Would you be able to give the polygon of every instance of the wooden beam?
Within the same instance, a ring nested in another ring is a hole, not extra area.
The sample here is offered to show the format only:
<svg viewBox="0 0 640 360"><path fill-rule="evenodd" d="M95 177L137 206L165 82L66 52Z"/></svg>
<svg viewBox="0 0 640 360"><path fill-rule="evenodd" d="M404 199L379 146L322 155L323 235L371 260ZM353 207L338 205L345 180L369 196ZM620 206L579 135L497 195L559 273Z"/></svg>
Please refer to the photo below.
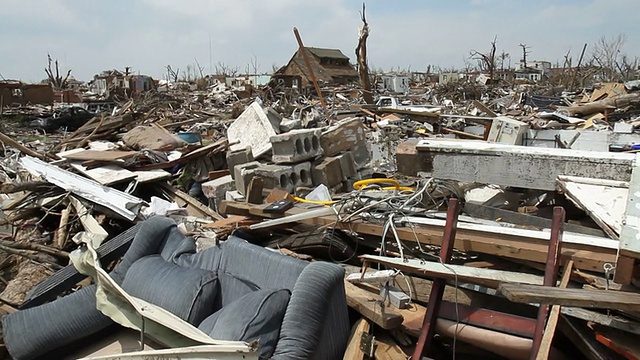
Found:
<svg viewBox="0 0 640 360"><path fill-rule="evenodd" d="M640 294L627 292L615 291L599 291L580 289L564 289L525 284L506 284L500 284L499 291L510 300L514 302L525 303L536 303L553 304L578 307L593 308L612 309L626 311L640 311Z"/></svg>
<svg viewBox="0 0 640 360"><path fill-rule="evenodd" d="M469 267L458 265L444 264L437 262L427 262L415 259L405 259L368 255L364 255L360 257L364 260L390 266L411 273L420 274L424 276L454 281L471 283L482 285L493 288L498 288L502 282L542 285L544 279L540 276L530 274L490 269Z"/></svg>
<svg viewBox="0 0 640 360"><path fill-rule="evenodd" d="M386 330L393 329L400 327L403 321L403 316L386 307L379 295L371 293L352 284L345 281L344 283L348 306L357 311L365 317Z"/></svg>
<svg viewBox="0 0 640 360"><path fill-rule="evenodd" d="M374 356L376 360L388 360L407 359L408 355L404 351L391 337L383 333L377 336L375 341L376 345Z"/></svg>
<svg viewBox="0 0 640 360"><path fill-rule="evenodd" d="M366 318L360 318L354 325L352 328L347 347L342 360L365 360L365 354L362 350L360 346L363 333L364 334L368 334L370 330L370 324Z"/></svg>
<svg viewBox="0 0 640 360"><path fill-rule="evenodd" d="M547 322L538 352L536 356L536 360L544 360L548 358L551 347L552 341L554 337L560 314L561 306L559 305L553 305L549 314ZM559 286L561 288L566 288L569 282L573 265L571 260L565 267Z"/></svg>
<svg viewBox="0 0 640 360"><path fill-rule="evenodd" d="M488 233L471 228L466 229L459 223L455 243L455 248L461 251L488 254L511 259L526 260L545 264L548 250L548 240L512 234ZM589 245L583 245L566 242L566 234L564 235L562 253L562 263L566 264L569 260L574 260L576 268L600 273L604 272L603 267L605 263L615 263L617 250ZM396 227L400 239L409 242L414 242L418 241L423 244L440 246L442 241L443 226L419 224L413 227ZM335 227L367 235L380 237L383 232L383 225L365 223L361 221L352 221L348 223L338 223L335 216L324 216L300 221L310 225ZM253 215L263 217L271 217L259 210L260 205L254 205L238 202L222 200L221 212L228 214L243 215ZM287 216L309 211L308 209L296 207L285 212Z"/></svg>

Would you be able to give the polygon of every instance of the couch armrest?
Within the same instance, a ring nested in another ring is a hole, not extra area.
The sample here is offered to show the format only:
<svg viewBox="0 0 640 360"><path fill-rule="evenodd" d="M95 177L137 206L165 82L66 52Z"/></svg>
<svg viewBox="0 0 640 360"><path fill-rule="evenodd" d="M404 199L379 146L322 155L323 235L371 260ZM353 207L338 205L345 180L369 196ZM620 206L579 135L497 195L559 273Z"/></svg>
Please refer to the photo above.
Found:
<svg viewBox="0 0 640 360"><path fill-rule="evenodd" d="M294 286L289 304L286 311L281 328L279 340L274 353L273 359L341 359L349 337L349 321L344 286L344 271L339 265L323 262L314 262L305 267Z"/></svg>

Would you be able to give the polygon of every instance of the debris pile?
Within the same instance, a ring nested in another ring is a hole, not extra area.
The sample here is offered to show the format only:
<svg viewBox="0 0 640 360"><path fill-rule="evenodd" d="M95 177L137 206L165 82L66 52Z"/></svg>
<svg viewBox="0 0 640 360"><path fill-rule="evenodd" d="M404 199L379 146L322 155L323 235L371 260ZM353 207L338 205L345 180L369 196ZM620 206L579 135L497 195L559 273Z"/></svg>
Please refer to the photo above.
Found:
<svg viewBox="0 0 640 360"><path fill-rule="evenodd" d="M0 237L0 297L5 313L25 311L76 293L90 285L68 260L80 244L105 241L95 254L108 272L128 250L141 222L158 215L173 219L182 233L195 238L199 253L235 237L307 262L339 263L345 274L343 284L352 332L342 340L346 359L419 357L509 359L536 358L633 358L639 353L632 340L640 334L640 298L634 285L640 249L637 238L640 166L636 155L639 95L637 82L604 85L555 97L534 86L509 89L477 83L413 88L405 100L381 95L376 104L364 104L362 93L355 85L318 86L323 98L280 89L282 85L240 90L217 82L205 87L180 87L167 83L161 92L120 103L109 112L93 114L77 124L41 122L39 128L4 126L0 173L4 232ZM47 116L42 107L17 107L4 111L5 116ZM314 50L314 56L339 56Z"/></svg>

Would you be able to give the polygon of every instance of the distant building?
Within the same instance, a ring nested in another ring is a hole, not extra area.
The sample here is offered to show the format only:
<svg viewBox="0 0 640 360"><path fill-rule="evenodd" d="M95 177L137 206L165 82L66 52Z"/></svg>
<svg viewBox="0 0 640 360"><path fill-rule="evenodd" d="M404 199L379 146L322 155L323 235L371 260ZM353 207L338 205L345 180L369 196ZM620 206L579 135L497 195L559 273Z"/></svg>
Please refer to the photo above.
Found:
<svg viewBox="0 0 640 360"><path fill-rule="evenodd" d="M551 69L551 63L548 61L532 61L525 63L521 60L519 64L518 68L515 72L515 79L525 79L533 82L537 82L549 77Z"/></svg>
<svg viewBox="0 0 640 360"><path fill-rule="evenodd" d="M320 83L329 84L344 84L358 82L359 78L357 71L349 62L349 58L337 49L333 49L305 47L305 50L315 77ZM294 83L296 79L290 76L299 76L301 83L297 85L301 88L313 86L311 78L301 51L299 48L287 64L274 73L271 79L278 83L280 78L290 80Z"/></svg>
<svg viewBox="0 0 640 360"><path fill-rule="evenodd" d="M150 76L142 75L131 75L128 71L123 73L123 72L113 69L115 70L108 70L94 76L94 78L89 84L89 91L107 98L112 98L122 96L128 97L143 93L155 89L155 82Z"/></svg>
<svg viewBox="0 0 640 360"><path fill-rule="evenodd" d="M459 81L460 77L460 74L456 72L449 72L445 73L440 73L439 76L439 83L441 84L445 84Z"/></svg>
<svg viewBox="0 0 640 360"><path fill-rule="evenodd" d="M248 74L244 75L239 75L231 77L226 77L225 84L230 87L240 87L246 85L250 85L254 87L263 86L269 83L271 76L269 75Z"/></svg>
<svg viewBox="0 0 640 360"><path fill-rule="evenodd" d="M50 84L27 84L20 81L9 80L5 81L0 81L0 102L1 106L36 104L52 104L54 100L54 95L53 90Z"/></svg>
<svg viewBox="0 0 640 360"><path fill-rule="evenodd" d="M390 75L382 75L378 81L378 91L388 91L394 93L399 93L404 94L408 93L409 89L410 80L408 76Z"/></svg>

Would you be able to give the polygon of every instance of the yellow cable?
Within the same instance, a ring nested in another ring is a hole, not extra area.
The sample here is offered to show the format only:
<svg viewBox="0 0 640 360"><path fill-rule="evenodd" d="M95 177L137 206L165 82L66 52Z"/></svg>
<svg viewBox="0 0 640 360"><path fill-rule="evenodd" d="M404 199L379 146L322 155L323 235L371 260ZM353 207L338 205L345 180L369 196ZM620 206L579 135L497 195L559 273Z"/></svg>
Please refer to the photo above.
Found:
<svg viewBox="0 0 640 360"><path fill-rule="evenodd" d="M295 200L299 202L306 203L316 204L323 205L331 205L337 202L338 201L327 201L313 200L309 200L302 198L298 197L294 197Z"/></svg>
<svg viewBox="0 0 640 360"><path fill-rule="evenodd" d="M400 186L399 182L393 179L380 178L376 178L374 179L367 179L358 181L353 184L353 188L356 190L359 190L368 185L372 184L381 183L392 184L396 190L400 190Z"/></svg>

